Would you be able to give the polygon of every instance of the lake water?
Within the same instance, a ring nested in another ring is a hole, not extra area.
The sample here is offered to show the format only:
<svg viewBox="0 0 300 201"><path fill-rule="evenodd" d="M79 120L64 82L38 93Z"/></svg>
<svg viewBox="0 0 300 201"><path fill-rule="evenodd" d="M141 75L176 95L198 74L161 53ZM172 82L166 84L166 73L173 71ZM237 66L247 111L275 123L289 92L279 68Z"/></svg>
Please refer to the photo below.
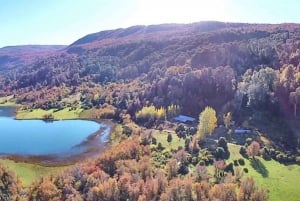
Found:
<svg viewBox="0 0 300 201"><path fill-rule="evenodd" d="M83 120L66 120L47 122L40 120L15 120L13 114L13 108L7 107L0 107L0 155L27 155L31 156L48 155L70 156L79 154L86 151L88 143L82 143L88 140L88 137L101 129L103 134L93 139L99 142L99 146L103 145L103 141L106 141L110 131L110 127L103 123L98 123L93 121Z"/></svg>

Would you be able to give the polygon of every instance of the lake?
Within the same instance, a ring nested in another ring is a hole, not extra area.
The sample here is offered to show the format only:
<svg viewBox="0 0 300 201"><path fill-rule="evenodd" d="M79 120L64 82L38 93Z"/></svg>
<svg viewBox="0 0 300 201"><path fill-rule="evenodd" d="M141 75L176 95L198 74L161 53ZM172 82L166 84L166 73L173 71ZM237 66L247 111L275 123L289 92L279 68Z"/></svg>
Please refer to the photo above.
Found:
<svg viewBox="0 0 300 201"><path fill-rule="evenodd" d="M98 123L94 121L84 120L64 120L47 122L42 120L15 120L13 112L14 108L8 107L0 107L0 155L10 155L33 156L45 156L49 155L62 157L65 156L72 156L87 152L87 150L91 148L90 146L103 146L109 135L111 127L104 123ZM91 143L87 143L90 141L94 141Z"/></svg>

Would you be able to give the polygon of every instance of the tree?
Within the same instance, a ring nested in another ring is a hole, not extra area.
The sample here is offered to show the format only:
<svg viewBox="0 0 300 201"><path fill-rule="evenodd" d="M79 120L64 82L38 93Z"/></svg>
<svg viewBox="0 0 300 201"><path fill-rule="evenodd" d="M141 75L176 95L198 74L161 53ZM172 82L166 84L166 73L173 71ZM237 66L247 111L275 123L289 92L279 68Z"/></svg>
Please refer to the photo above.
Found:
<svg viewBox="0 0 300 201"><path fill-rule="evenodd" d="M200 139L207 135L212 133L216 127L217 126L217 122L216 111L211 107L206 107L201 113L199 116L198 133L197 131L198 136Z"/></svg>
<svg viewBox="0 0 300 201"><path fill-rule="evenodd" d="M22 200L21 191L21 183L18 179L14 174L14 173L9 170L5 167L0 164L0 199L1 201L10 200L14 201L17 200Z"/></svg>
<svg viewBox="0 0 300 201"><path fill-rule="evenodd" d="M258 155L260 150L260 146L258 142L254 141L247 147L247 152L249 156L250 156L254 159L256 158L254 157Z"/></svg>
<svg viewBox="0 0 300 201"><path fill-rule="evenodd" d="M232 116L231 112L227 112L229 113L226 113L223 117L224 124L227 129L230 127L231 120Z"/></svg>
<svg viewBox="0 0 300 201"><path fill-rule="evenodd" d="M300 100L300 87L298 87L295 92L291 92L289 98L290 102L294 105L294 115L296 118L297 112L297 105L299 104Z"/></svg>
<svg viewBox="0 0 300 201"><path fill-rule="evenodd" d="M172 139L172 134L170 133L168 133L167 138L168 143L171 143Z"/></svg>

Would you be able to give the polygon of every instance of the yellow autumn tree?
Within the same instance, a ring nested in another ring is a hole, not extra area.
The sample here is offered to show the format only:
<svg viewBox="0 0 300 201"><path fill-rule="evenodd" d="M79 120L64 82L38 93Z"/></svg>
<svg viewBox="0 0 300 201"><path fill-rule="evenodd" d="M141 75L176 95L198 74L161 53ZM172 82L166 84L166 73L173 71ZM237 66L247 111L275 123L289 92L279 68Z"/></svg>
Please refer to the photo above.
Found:
<svg viewBox="0 0 300 201"><path fill-rule="evenodd" d="M216 112L212 107L207 107L200 113L199 117L199 121L197 135L200 139L213 132L217 125L217 121Z"/></svg>
<svg viewBox="0 0 300 201"><path fill-rule="evenodd" d="M230 123L231 123L232 116L231 112L227 112L229 113L226 113L223 117L224 124L227 129L230 127Z"/></svg>

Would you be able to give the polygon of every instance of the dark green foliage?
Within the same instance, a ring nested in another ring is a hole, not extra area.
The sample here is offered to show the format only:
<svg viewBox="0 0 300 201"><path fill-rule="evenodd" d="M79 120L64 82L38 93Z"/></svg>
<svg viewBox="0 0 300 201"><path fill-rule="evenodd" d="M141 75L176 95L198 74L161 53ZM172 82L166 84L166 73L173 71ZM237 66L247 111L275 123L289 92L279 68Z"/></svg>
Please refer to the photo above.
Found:
<svg viewBox="0 0 300 201"><path fill-rule="evenodd" d="M156 145L157 143L157 139L154 137L152 137L152 144Z"/></svg>
<svg viewBox="0 0 300 201"><path fill-rule="evenodd" d="M239 151L239 152L243 157L248 158L248 156L246 148L243 146L242 145Z"/></svg>
<svg viewBox="0 0 300 201"><path fill-rule="evenodd" d="M247 173L249 172L248 168L243 168L243 170L246 174Z"/></svg>
<svg viewBox="0 0 300 201"><path fill-rule="evenodd" d="M239 158L238 161L239 165L244 166L245 164L245 160L243 158Z"/></svg>
<svg viewBox="0 0 300 201"><path fill-rule="evenodd" d="M229 163L228 166L227 164L224 170L226 172L230 172L234 175L233 163Z"/></svg>
<svg viewBox="0 0 300 201"><path fill-rule="evenodd" d="M222 147L224 150L225 151L227 152L228 150L227 141L224 137L220 137L217 143L218 147Z"/></svg>
<svg viewBox="0 0 300 201"><path fill-rule="evenodd" d="M168 133L167 138L167 140L170 144L173 138L171 133Z"/></svg>
<svg viewBox="0 0 300 201"><path fill-rule="evenodd" d="M234 160L234 166L238 166L239 165L238 160Z"/></svg>
<svg viewBox="0 0 300 201"><path fill-rule="evenodd" d="M224 159L225 157L225 149L224 151L223 147L217 147L215 154L215 156L217 160Z"/></svg>
<svg viewBox="0 0 300 201"><path fill-rule="evenodd" d="M126 134L124 135L130 136L132 133L132 128L131 128L128 126L123 126L123 134Z"/></svg>
<svg viewBox="0 0 300 201"><path fill-rule="evenodd" d="M157 149L161 151L161 150L165 149L162 145L160 141L157 146Z"/></svg>

